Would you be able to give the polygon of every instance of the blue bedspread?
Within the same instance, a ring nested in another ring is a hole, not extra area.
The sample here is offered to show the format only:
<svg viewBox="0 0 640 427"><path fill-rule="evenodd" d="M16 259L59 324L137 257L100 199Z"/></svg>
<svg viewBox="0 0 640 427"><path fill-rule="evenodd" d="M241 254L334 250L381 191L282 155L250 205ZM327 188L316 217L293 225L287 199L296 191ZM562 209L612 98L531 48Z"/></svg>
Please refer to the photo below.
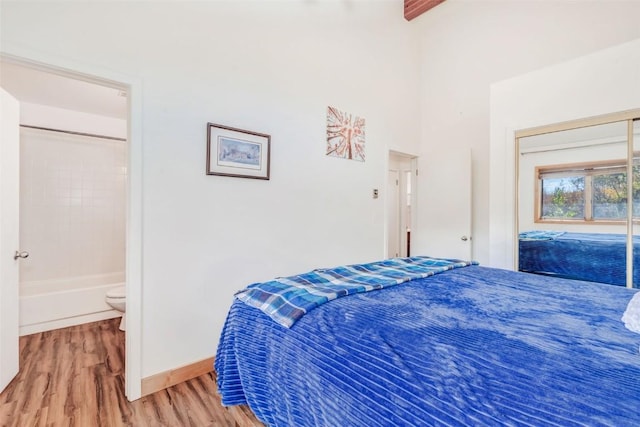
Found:
<svg viewBox="0 0 640 427"><path fill-rule="evenodd" d="M520 425L543 426L640 426L640 335L626 330L620 318L635 290L472 266L369 293L356 294L330 302L306 314L288 330L257 309L235 299L224 326L215 363L223 405L248 404L259 419L271 426L497 426Z"/></svg>
<svg viewBox="0 0 640 427"><path fill-rule="evenodd" d="M626 286L626 235L622 234L590 233L575 233L567 232L549 239L519 239L519 270L522 271L574 279L598 282L622 286ZM634 269L633 280L634 284L640 284L640 236L634 236Z"/></svg>

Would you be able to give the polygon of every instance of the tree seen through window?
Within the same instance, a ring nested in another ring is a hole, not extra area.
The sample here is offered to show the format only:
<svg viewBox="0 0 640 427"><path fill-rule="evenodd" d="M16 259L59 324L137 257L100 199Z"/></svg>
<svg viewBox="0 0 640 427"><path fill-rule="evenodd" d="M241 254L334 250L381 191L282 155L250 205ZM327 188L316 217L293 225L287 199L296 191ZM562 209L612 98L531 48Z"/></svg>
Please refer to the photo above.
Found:
<svg viewBox="0 0 640 427"><path fill-rule="evenodd" d="M607 173L599 173L593 169L584 171L584 173L571 176L541 178L541 219L584 220L624 220L627 216L627 175L620 167ZM633 166L633 177L632 192L634 203L634 218L640 214L640 166ZM586 198L590 192L591 198Z"/></svg>

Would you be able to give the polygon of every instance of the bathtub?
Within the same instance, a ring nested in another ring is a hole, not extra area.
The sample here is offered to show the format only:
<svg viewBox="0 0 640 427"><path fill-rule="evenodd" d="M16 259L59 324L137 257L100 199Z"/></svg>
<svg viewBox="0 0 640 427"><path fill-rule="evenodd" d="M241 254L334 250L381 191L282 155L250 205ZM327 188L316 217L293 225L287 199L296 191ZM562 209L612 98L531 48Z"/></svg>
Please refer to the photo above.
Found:
<svg viewBox="0 0 640 427"><path fill-rule="evenodd" d="M105 301L106 292L110 289L125 284L123 272L96 276L88 276L51 280L20 283L19 312L19 335L24 335L117 317L122 313L112 309Z"/></svg>

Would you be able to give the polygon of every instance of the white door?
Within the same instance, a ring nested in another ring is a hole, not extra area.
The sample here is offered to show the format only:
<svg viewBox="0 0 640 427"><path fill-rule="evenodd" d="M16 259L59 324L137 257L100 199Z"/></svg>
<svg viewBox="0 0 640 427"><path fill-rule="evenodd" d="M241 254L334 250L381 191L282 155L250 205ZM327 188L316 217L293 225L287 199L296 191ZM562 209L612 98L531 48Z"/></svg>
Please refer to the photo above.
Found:
<svg viewBox="0 0 640 427"><path fill-rule="evenodd" d="M0 393L5 388L18 372L19 366L18 321L18 285L19 259L14 259L19 243L18 223L19 219L19 105L18 101L0 87L0 326Z"/></svg>
<svg viewBox="0 0 640 427"><path fill-rule="evenodd" d="M442 258L472 259L471 204L472 200L471 187L471 149L440 149L424 155L418 161L416 223L412 230L412 255L424 255Z"/></svg>
<svg viewBox="0 0 640 427"><path fill-rule="evenodd" d="M388 174L387 195L387 199L388 219L387 223L388 233L388 244L387 257L390 258L401 256L400 245L400 209L399 202L400 198L399 183L400 178L398 170L389 170Z"/></svg>

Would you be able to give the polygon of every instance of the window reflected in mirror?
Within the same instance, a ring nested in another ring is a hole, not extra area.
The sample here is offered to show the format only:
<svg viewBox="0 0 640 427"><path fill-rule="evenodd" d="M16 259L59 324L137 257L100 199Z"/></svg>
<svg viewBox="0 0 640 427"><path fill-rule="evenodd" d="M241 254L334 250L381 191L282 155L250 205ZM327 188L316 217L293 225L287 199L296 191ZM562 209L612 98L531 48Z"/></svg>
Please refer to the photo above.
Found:
<svg viewBox="0 0 640 427"><path fill-rule="evenodd" d="M583 127L568 125L564 131L560 125L541 128L539 133L524 131L524 136L517 133L517 217L518 237L516 258L518 269L525 272L624 286L639 287L640 277L640 236L635 236L638 225L633 223L640 218L640 124L625 117L618 121L602 120L600 124L596 120Z"/></svg>

